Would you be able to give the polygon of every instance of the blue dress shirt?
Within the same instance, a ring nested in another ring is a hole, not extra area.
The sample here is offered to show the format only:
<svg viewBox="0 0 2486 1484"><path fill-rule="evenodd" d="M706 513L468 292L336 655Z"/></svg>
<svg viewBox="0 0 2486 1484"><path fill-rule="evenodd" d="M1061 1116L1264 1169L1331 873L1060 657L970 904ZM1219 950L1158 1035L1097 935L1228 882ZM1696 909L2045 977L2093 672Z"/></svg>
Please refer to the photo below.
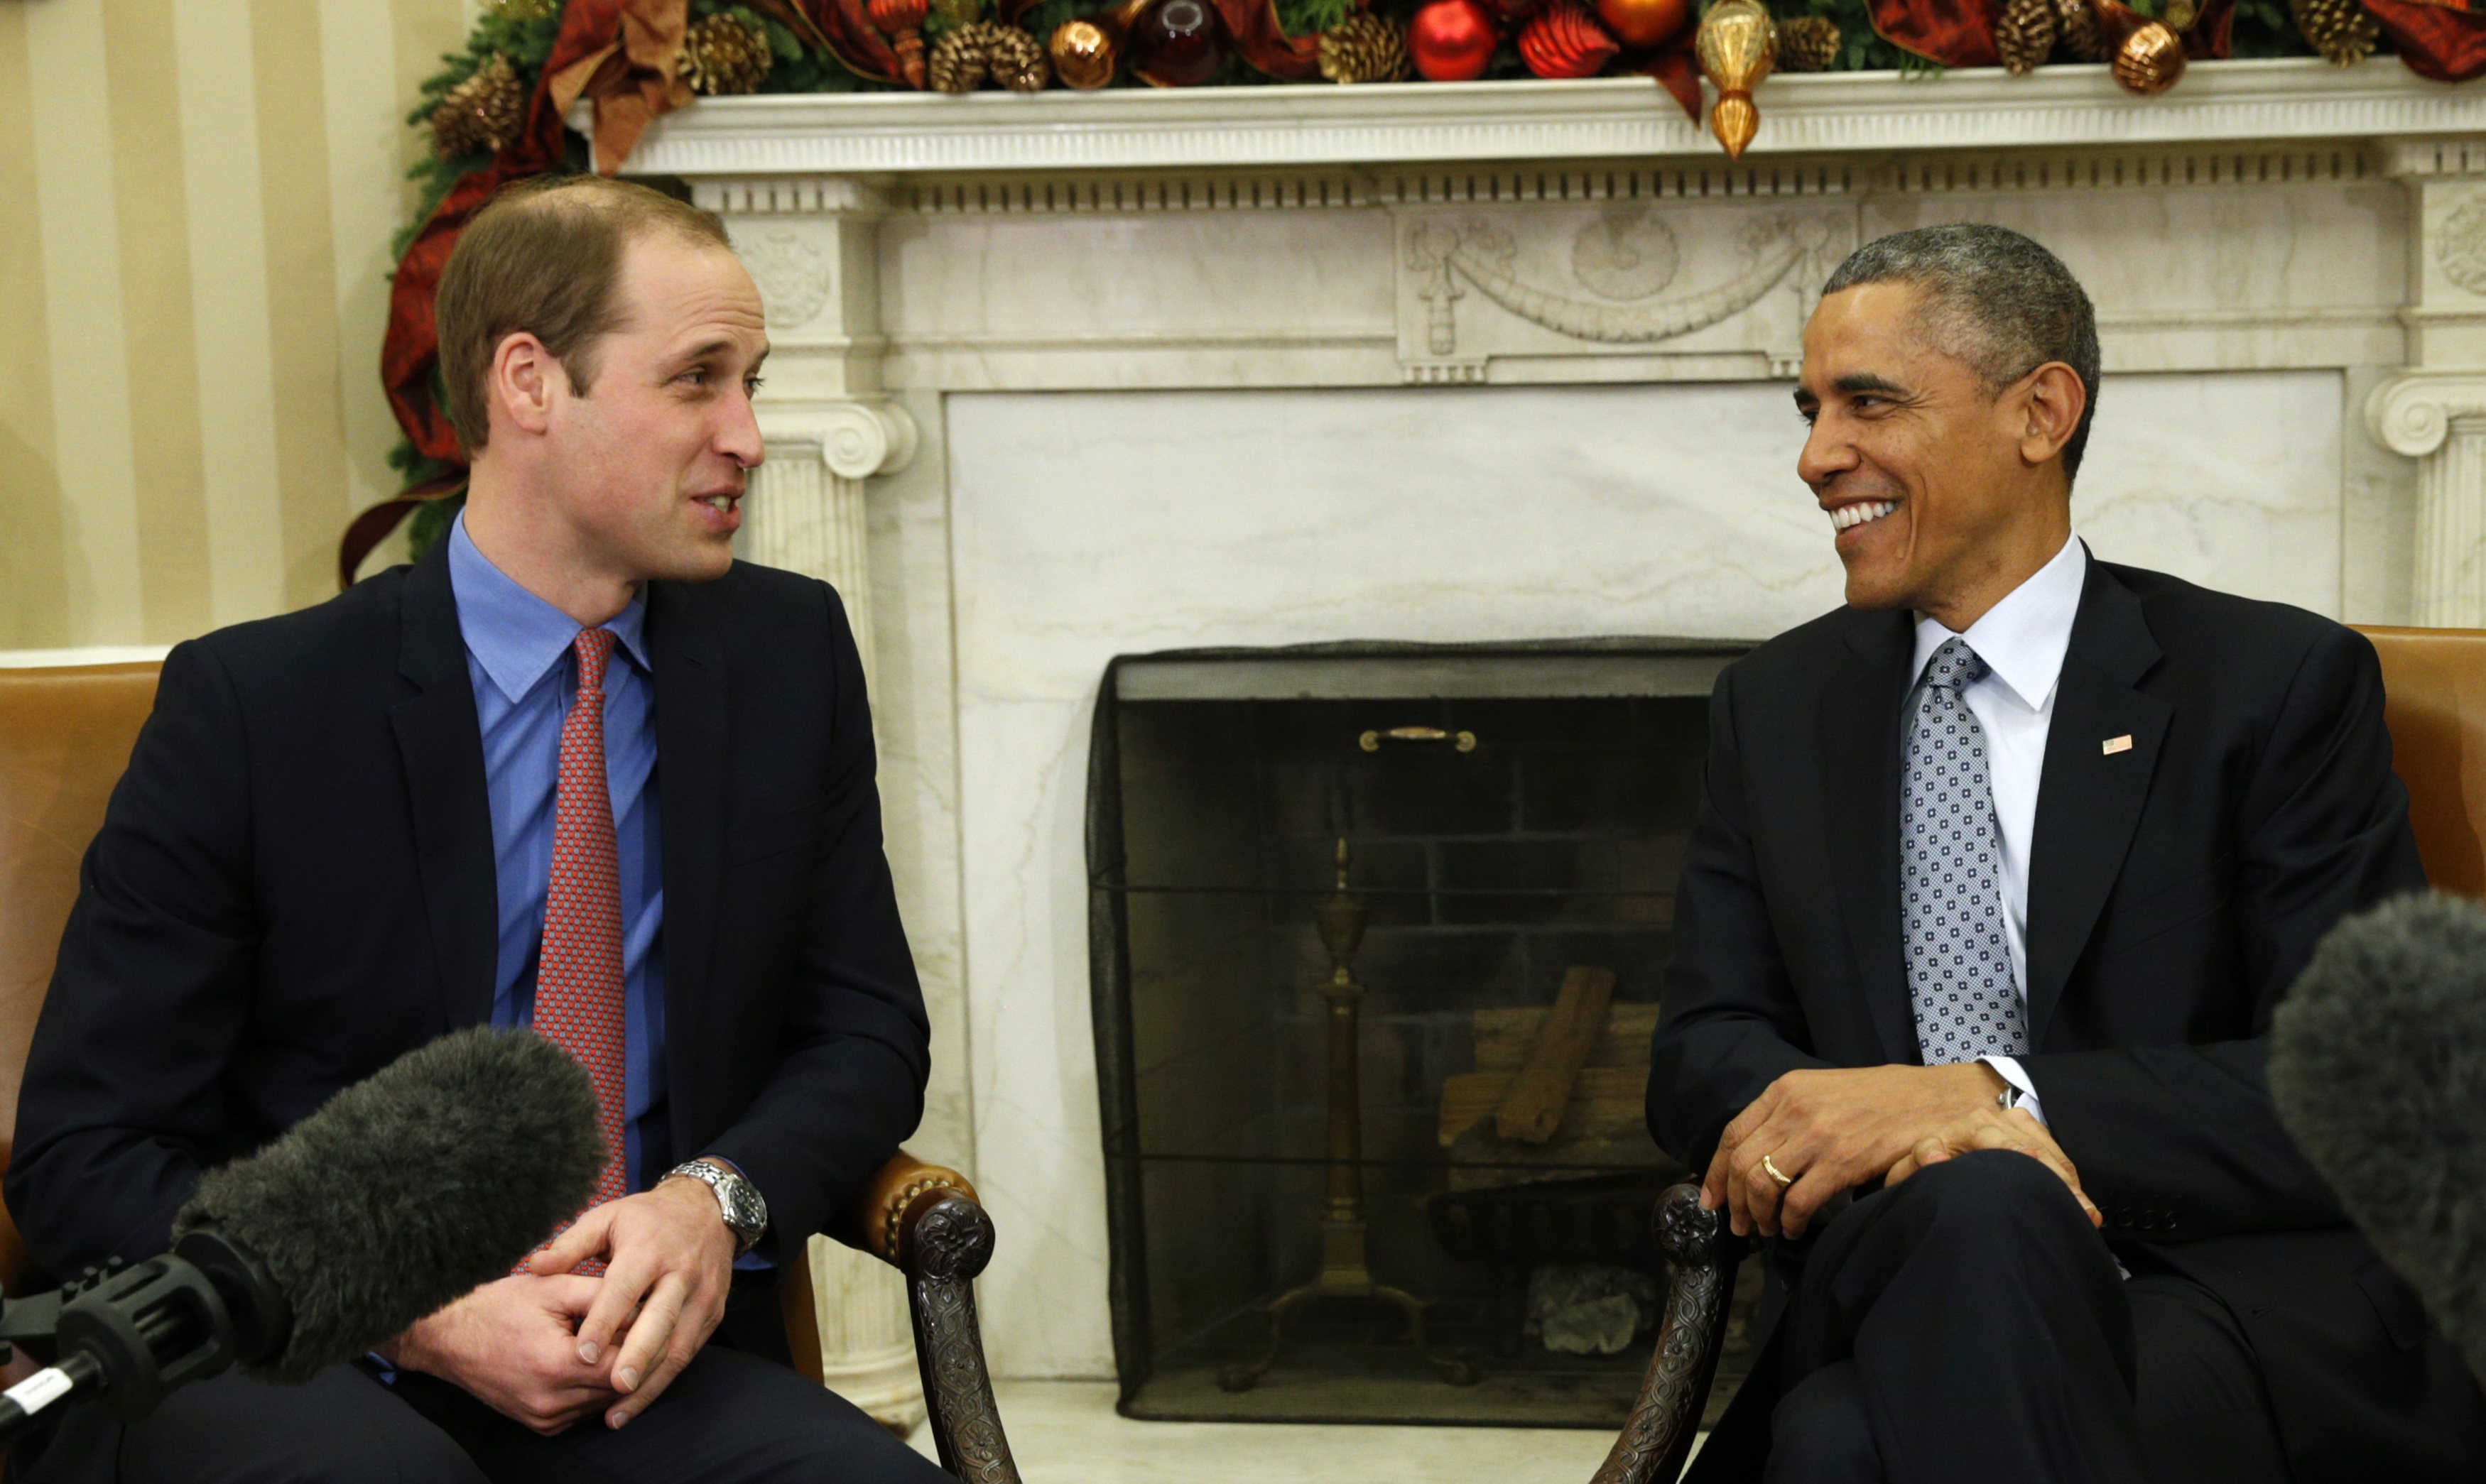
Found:
<svg viewBox="0 0 2486 1484"><path fill-rule="evenodd" d="M468 537L461 511L448 536L450 576L482 733L494 851L498 912L492 1024L505 1028L531 1025L551 864L561 732L578 685L572 646L581 626L494 566ZM645 591L606 625L619 640L604 680L604 752L618 848L625 986L625 1177L629 1191L641 1191L674 1165L666 1120L662 960L663 888L652 675L644 642Z"/></svg>

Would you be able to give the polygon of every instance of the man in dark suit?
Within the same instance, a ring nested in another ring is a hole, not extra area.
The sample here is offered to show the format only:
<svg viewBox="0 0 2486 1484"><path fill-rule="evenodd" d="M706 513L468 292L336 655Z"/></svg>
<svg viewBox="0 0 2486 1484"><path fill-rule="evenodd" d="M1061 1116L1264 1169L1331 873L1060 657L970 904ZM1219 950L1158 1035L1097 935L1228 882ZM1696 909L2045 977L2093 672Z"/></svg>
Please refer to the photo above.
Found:
<svg viewBox="0 0 2486 1484"><path fill-rule="evenodd" d="M714 218L642 187L590 179L505 195L469 226L444 274L438 303L448 405L474 461L467 507L440 549L311 611L213 633L170 654L151 717L91 852L24 1079L6 1198L39 1260L51 1274L157 1253L202 1169L245 1154L402 1053L465 1025L530 1026L578 1058L595 1082L610 1155L594 1203L521 1271L479 1288L358 1363L290 1389L229 1375L181 1391L125 1431L92 1408L66 1418L30 1476L177 1484L197 1480L906 1480L943 1477L874 1423L787 1366L774 1279L916 1124L927 1067L927 1025L881 847L871 735L857 648L836 594L819 583L732 562L745 475L762 456L750 400L767 346L760 299Z"/></svg>
<svg viewBox="0 0 2486 1484"><path fill-rule="evenodd" d="M1704 1201L1769 1244L1769 1335L1756 1369L1696 1466L1696 1477L1818 1481L2477 1478L2486 1467L2486 1401L2279 1126L2263 1079L2272 1011L2324 931L2352 909L2424 886L2390 758L2377 662L2361 637L2316 616L2094 561L2071 533L2069 503L2099 375L2088 298L2043 247L1997 227L1941 227L1869 242L1835 273L1807 330L1798 405L1810 426L1799 471L1832 523L1850 605L1769 642L1722 674L1713 699L1706 800L1685 859L1647 1109L1657 1141L1705 1173Z"/></svg>

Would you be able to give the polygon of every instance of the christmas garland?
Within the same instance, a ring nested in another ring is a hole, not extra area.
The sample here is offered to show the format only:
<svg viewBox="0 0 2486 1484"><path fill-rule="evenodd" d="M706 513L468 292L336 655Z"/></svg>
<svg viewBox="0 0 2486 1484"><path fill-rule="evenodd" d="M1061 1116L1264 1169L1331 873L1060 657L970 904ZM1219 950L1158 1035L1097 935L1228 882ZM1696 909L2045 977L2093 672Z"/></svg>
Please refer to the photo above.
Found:
<svg viewBox="0 0 2486 1484"><path fill-rule="evenodd" d="M465 478L460 451L443 414L429 298L457 231L505 181L546 173L616 169L649 121L705 95L1218 85L1648 74L1698 119L1702 108L1695 37L1732 11L1768 33L1779 70L1892 69L1905 73L1999 65L2023 72L2053 60L2113 61L2118 81L2142 94L2172 86L2188 60L2321 55L2345 66L2386 49L2424 75L2456 83L2486 73L2486 14L2438 0L1765 0L1774 27L1752 0L486 0L465 43L424 87L409 119L433 146L411 175L422 186L419 209L400 234L382 381L405 437L390 458L407 481L404 493L357 516L340 546L340 584L411 511L418 556L443 534ZM581 141L563 122L582 96L594 103L594 137Z"/></svg>

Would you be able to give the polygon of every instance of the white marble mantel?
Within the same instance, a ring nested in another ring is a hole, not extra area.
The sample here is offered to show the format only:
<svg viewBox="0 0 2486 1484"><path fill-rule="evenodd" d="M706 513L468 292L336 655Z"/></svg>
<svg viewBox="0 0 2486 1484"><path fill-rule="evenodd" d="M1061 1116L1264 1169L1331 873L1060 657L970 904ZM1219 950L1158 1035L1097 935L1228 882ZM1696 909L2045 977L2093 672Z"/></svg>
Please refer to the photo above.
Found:
<svg viewBox="0 0 2486 1484"><path fill-rule="evenodd" d="M727 222L770 305L769 463L755 486L746 554L831 578L869 634L889 846L934 1017L936 1074L920 1151L968 1168L997 1217L1001 1247L982 1291L990 1354L1006 1375L1109 1375L1104 1212L1091 1031L1081 829L1089 707L1113 654L1179 646L1350 638L1494 639L1613 633L1766 634L1837 602L1836 559L1792 473L1799 436L1784 386L1820 277L1858 241L1912 224L1972 218L2018 227L2058 250L2096 298L2109 374L2075 516L2100 553L2364 621L2486 622L2486 88L2425 83L2386 58L2342 70L2313 61L2201 65L2162 98L2130 99L2098 69L1773 78L1753 153L1731 163L1648 81L710 99L651 126L626 169L683 178ZM859 1392L903 1370L903 1321L872 1273L821 1275Z"/></svg>
<svg viewBox="0 0 2486 1484"><path fill-rule="evenodd" d="M922 94L783 95L711 100L653 124L631 159L632 171L691 177L801 175L930 175L965 172L1139 170L1576 159L1723 158L1715 142L1647 78L1514 81L1340 88L1326 83L1232 89L987 92L957 97ZM2196 67L2175 91L2138 100L2114 84L2106 66L2055 66L2019 79L1990 69L1902 79L1886 71L1777 76L1758 95L1763 123L1751 152L1765 157L1827 152L2369 139L2386 135L2450 134L2486 128L2486 94L2427 82L2388 59L2343 71L2309 58Z"/></svg>

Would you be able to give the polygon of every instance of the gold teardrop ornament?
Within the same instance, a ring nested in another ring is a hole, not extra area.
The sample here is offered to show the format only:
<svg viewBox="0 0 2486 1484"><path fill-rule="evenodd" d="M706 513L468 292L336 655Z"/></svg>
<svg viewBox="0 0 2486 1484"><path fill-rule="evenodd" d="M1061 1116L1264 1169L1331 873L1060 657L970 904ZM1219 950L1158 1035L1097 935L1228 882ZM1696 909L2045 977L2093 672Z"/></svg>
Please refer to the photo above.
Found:
<svg viewBox="0 0 2486 1484"><path fill-rule="evenodd" d="M1752 97L1753 90L1770 74L1777 59L1778 34L1774 20L1756 0L1721 0L1700 21L1695 41L1699 67L1719 95L1711 114L1711 128L1730 158L1739 158L1758 131L1759 115Z"/></svg>

